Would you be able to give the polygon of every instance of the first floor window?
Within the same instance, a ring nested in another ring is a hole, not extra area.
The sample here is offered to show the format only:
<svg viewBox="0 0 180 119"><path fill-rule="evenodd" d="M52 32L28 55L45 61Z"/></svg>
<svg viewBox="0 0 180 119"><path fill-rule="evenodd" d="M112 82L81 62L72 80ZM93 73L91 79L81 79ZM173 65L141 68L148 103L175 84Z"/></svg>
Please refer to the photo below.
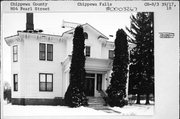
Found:
<svg viewBox="0 0 180 119"><path fill-rule="evenodd" d="M14 87L14 91L18 91L18 74L13 74L13 79Z"/></svg>
<svg viewBox="0 0 180 119"><path fill-rule="evenodd" d="M39 90L42 91L53 91L53 74L40 73L39 76L40 80L39 78Z"/></svg>

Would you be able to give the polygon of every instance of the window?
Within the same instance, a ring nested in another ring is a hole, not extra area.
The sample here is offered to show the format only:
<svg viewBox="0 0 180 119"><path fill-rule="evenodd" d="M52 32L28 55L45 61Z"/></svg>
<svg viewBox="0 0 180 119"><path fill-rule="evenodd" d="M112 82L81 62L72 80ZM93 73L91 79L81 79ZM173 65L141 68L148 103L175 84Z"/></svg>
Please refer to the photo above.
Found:
<svg viewBox="0 0 180 119"><path fill-rule="evenodd" d="M90 46L86 46L85 49L85 56L90 57Z"/></svg>
<svg viewBox="0 0 180 119"><path fill-rule="evenodd" d="M18 74L13 74L13 81L14 87L14 91L18 91Z"/></svg>
<svg viewBox="0 0 180 119"><path fill-rule="evenodd" d="M46 56L48 56L47 57L47 61L53 61L53 45L51 44L47 44L47 45L43 43L40 43L39 46L39 59L42 60L46 60ZM47 55L46 54L46 50L47 51ZM47 50L46 49L47 47Z"/></svg>
<svg viewBox="0 0 180 119"><path fill-rule="evenodd" d="M87 39L88 39L88 35L85 31L84 33L84 38Z"/></svg>
<svg viewBox="0 0 180 119"><path fill-rule="evenodd" d="M18 60L18 46L16 45L14 46L13 47L13 62L17 62Z"/></svg>
<svg viewBox="0 0 180 119"><path fill-rule="evenodd" d="M114 57L114 50L109 50L109 59L113 59Z"/></svg>
<svg viewBox="0 0 180 119"><path fill-rule="evenodd" d="M97 85L96 89L99 91L103 90L102 89L102 74L97 74Z"/></svg>
<svg viewBox="0 0 180 119"><path fill-rule="evenodd" d="M39 59L41 60L45 60L46 56L46 45L42 43L40 43L39 46Z"/></svg>
<svg viewBox="0 0 180 119"><path fill-rule="evenodd" d="M47 44L47 60L49 61L53 61L53 45L51 44Z"/></svg>
<svg viewBox="0 0 180 119"><path fill-rule="evenodd" d="M39 75L39 91L53 91L53 74L49 74L41 73Z"/></svg>

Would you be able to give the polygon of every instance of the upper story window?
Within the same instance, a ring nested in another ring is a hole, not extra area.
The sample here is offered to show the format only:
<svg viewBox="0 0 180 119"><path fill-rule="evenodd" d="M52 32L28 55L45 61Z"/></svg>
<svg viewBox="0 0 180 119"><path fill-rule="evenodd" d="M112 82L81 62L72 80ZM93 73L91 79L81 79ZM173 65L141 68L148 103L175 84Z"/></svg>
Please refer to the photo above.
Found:
<svg viewBox="0 0 180 119"><path fill-rule="evenodd" d="M18 74L13 74L13 81L14 87L14 91L18 91Z"/></svg>
<svg viewBox="0 0 180 119"><path fill-rule="evenodd" d="M18 60L18 46L16 45L14 46L13 47L13 62L17 62Z"/></svg>
<svg viewBox="0 0 180 119"><path fill-rule="evenodd" d="M49 61L53 61L53 45L51 44L47 44L47 60Z"/></svg>
<svg viewBox="0 0 180 119"><path fill-rule="evenodd" d="M53 61L53 45L51 44L47 44L47 45L44 43L40 43L39 46L39 59L42 60L46 60L47 59L47 61ZM46 53L47 50L47 54ZM46 57L47 55L47 58Z"/></svg>
<svg viewBox="0 0 180 119"><path fill-rule="evenodd" d="M109 50L109 59L113 59L114 57L114 50Z"/></svg>
<svg viewBox="0 0 180 119"><path fill-rule="evenodd" d="M46 58L46 44L42 43L40 43L39 46L39 59L41 60L45 60Z"/></svg>
<svg viewBox="0 0 180 119"><path fill-rule="evenodd" d="M84 38L87 39L88 39L88 35L85 31L84 33Z"/></svg>
<svg viewBox="0 0 180 119"><path fill-rule="evenodd" d="M41 73L39 75L39 91L53 91L53 74Z"/></svg>
<svg viewBox="0 0 180 119"><path fill-rule="evenodd" d="M90 57L90 48L91 50L90 46L85 46L85 56Z"/></svg>

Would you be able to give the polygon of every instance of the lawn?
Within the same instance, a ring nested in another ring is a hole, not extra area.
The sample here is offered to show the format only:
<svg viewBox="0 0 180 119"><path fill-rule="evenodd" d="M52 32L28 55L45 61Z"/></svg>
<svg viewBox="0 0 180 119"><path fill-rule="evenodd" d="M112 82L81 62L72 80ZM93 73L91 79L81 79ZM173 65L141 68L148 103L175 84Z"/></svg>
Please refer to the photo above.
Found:
<svg viewBox="0 0 180 119"><path fill-rule="evenodd" d="M94 107L85 107L71 108L64 106L43 106L31 105L26 106L14 105L8 104L5 102L4 101L3 110L3 115L6 116L67 116L65 115L70 116L76 115L75 116L96 115L153 115L154 111L154 104L149 105L145 105L144 106L143 101L140 101L143 103L140 105L135 104L124 106L123 108L115 107L111 107L107 106L92 108Z"/></svg>

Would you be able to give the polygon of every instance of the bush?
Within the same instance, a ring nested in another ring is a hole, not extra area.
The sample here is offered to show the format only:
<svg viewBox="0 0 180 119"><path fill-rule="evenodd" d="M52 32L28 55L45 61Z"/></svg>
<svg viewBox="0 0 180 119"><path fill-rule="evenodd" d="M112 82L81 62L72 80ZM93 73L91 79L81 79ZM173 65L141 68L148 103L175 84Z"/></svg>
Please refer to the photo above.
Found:
<svg viewBox="0 0 180 119"><path fill-rule="evenodd" d="M12 102L11 101L11 89L4 89L4 100L7 100L8 103Z"/></svg>
<svg viewBox="0 0 180 119"><path fill-rule="evenodd" d="M67 91L65 95L65 103L67 106L74 107L84 106L88 106L88 100L83 92L82 90L81 92L81 89L77 87L71 86L69 86Z"/></svg>

